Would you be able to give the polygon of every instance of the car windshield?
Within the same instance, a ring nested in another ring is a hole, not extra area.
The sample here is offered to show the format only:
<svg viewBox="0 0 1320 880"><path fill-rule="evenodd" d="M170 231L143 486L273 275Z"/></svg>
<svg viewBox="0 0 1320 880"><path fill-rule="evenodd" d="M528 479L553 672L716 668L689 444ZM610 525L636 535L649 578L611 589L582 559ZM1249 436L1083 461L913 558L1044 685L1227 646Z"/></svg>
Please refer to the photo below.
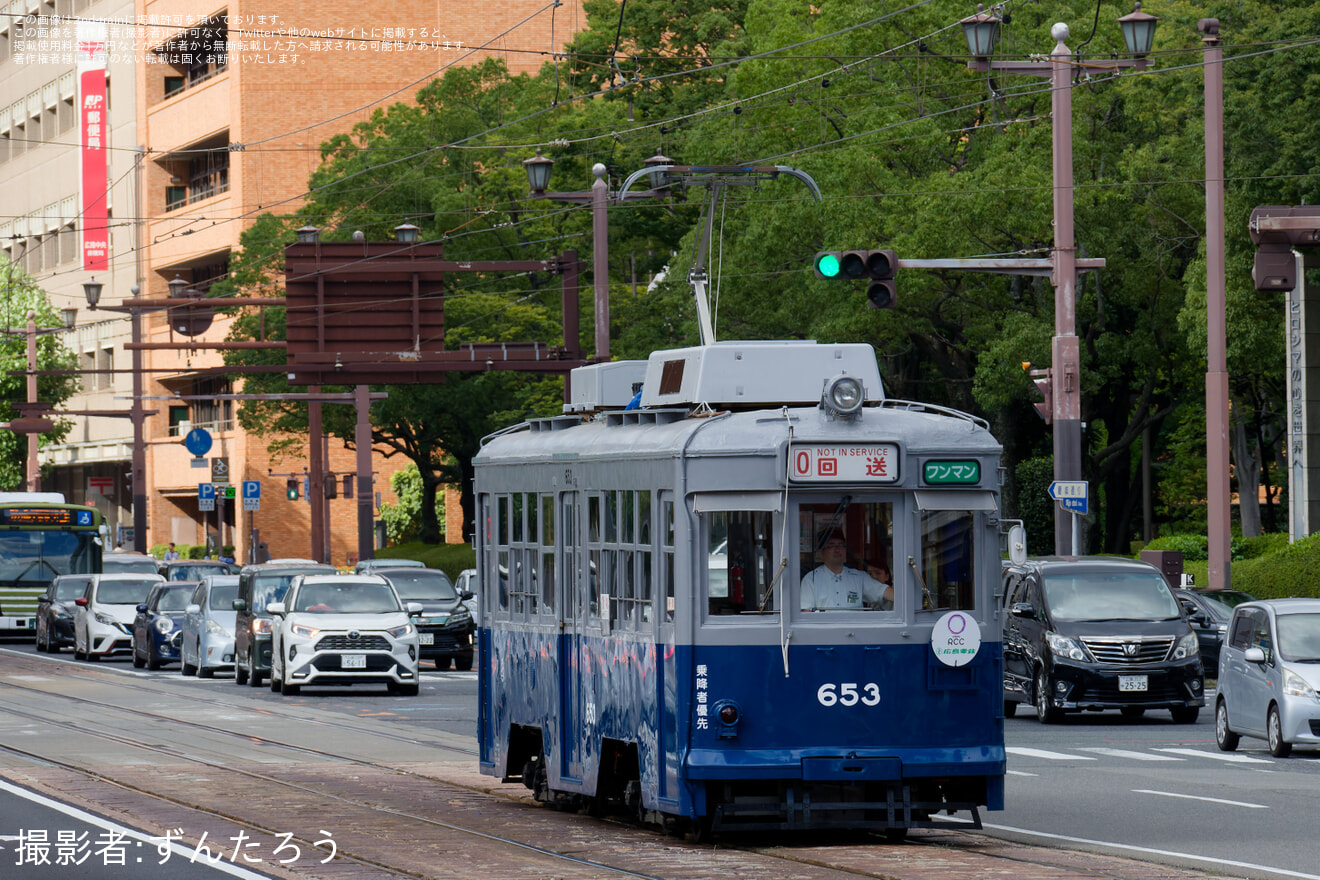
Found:
<svg viewBox="0 0 1320 880"><path fill-rule="evenodd" d="M174 589L163 590L158 597L156 611L163 613L182 612L190 605L193 588L178 588Z"/></svg>
<svg viewBox="0 0 1320 880"><path fill-rule="evenodd" d="M96 591L96 602L103 604L136 605L144 602L156 580L110 580L101 582Z"/></svg>
<svg viewBox="0 0 1320 880"><path fill-rule="evenodd" d="M387 584L358 583L306 584L301 587L295 601L295 611L314 613L379 613L401 611L401 606L392 589Z"/></svg>
<svg viewBox="0 0 1320 880"><path fill-rule="evenodd" d="M1278 651L1284 659L1297 662L1320 662L1320 613L1281 613L1277 615Z"/></svg>
<svg viewBox="0 0 1320 880"><path fill-rule="evenodd" d="M429 570L403 571L386 571L381 574L393 584L403 601L452 601L458 599L457 592L447 576L443 572Z"/></svg>
<svg viewBox="0 0 1320 880"><path fill-rule="evenodd" d="M1201 598L1204 604L1209 607L1214 615L1220 618L1226 619L1232 616L1232 606L1214 597L1202 594Z"/></svg>
<svg viewBox="0 0 1320 880"><path fill-rule="evenodd" d="M81 578L77 579L66 579L59 582L56 586L55 601L72 601L80 597L84 594L87 584L87 578Z"/></svg>
<svg viewBox="0 0 1320 880"><path fill-rule="evenodd" d="M229 566L220 563L203 564L180 566L172 566L168 573L168 581L192 581L199 580L207 575L226 575L230 573Z"/></svg>
<svg viewBox="0 0 1320 880"><path fill-rule="evenodd" d="M1236 590L1217 590L1203 592L1202 596L1211 597L1230 607L1234 607L1244 602L1251 601L1255 601L1255 597L1248 593Z"/></svg>
<svg viewBox="0 0 1320 880"><path fill-rule="evenodd" d="M102 569L104 573L127 574L157 574L157 562L152 557L127 556L116 556L108 553L103 559Z"/></svg>
<svg viewBox="0 0 1320 880"><path fill-rule="evenodd" d="M1045 597L1054 619L1076 621L1141 620L1163 620L1180 617L1179 607L1169 587L1159 573L1078 571L1047 575L1044 581Z"/></svg>
<svg viewBox="0 0 1320 880"><path fill-rule="evenodd" d="M229 584L213 584L210 590L209 599L209 607L213 610L220 610L229 611L233 610L233 601L238 598L238 583Z"/></svg>
<svg viewBox="0 0 1320 880"><path fill-rule="evenodd" d="M254 575L253 580L253 597L252 610L262 613L268 604L282 601L292 580L297 574L290 573L281 575Z"/></svg>

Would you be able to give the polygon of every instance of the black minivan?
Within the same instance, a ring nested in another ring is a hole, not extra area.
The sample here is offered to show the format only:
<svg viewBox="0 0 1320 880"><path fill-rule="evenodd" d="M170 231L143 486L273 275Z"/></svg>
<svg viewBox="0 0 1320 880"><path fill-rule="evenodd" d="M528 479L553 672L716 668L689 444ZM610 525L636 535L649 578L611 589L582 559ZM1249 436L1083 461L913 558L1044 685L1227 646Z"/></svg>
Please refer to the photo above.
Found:
<svg viewBox="0 0 1320 880"><path fill-rule="evenodd" d="M294 576L305 574L337 574L338 570L333 566L307 561L291 561L249 565L242 568L239 574L238 598L232 603L236 612L235 629L235 680L238 685L248 684L253 687L260 687L270 671L271 633L271 616L265 611L269 603L282 601Z"/></svg>
<svg viewBox="0 0 1320 880"><path fill-rule="evenodd" d="M1149 709L1168 709L1176 723L1194 723L1204 702L1204 677L1197 638L1160 570L1144 562L1117 557L1041 557L1004 565L1004 715L1013 716L1019 702L1033 705L1041 723L1056 723L1065 712L1119 710L1127 717L1138 717Z"/></svg>

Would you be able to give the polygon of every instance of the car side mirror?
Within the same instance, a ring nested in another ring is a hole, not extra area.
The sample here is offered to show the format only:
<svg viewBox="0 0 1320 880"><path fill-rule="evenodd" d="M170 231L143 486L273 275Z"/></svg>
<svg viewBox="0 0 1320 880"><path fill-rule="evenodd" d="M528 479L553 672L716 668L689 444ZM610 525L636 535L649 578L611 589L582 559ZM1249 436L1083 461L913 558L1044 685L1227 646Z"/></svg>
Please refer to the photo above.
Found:
<svg viewBox="0 0 1320 880"><path fill-rule="evenodd" d="M1198 613L1190 616L1189 621L1193 624L1200 627L1207 627L1209 622L1206 616Z"/></svg>
<svg viewBox="0 0 1320 880"><path fill-rule="evenodd" d="M232 609L238 612L246 611L246 604L245 600L239 599L232 600Z"/></svg>
<svg viewBox="0 0 1320 880"><path fill-rule="evenodd" d="M1031 603L1014 603L1010 608L1010 613L1012 616L1026 619L1037 619L1037 615L1036 611Z"/></svg>
<svg viewBox="0 0 1320 880"><path fill-rule="evenodd" d="M284 602L271 602L266 607L266 612L274 616L284 617L286 613L286 607Z"/></svg>
<svg viewBox="0 0 1320 880"><path fill-rule="evenodd" d="M471 600L475 598L475 593L469 590L465 590L460 593L460 599L465 601Z"/></svg>
<svg viewBox="0 0 1320 880"><path fill-rule="evenodd" d="M135 610L139 613L146 613L148 608L148 607L145 603L137 605Z"/></svg>
<svg viewBox="0 0 1320 880"><path fill-rule="evenodd" d="M185 614L189 614L191 615L200 613L201 609L200 605L196 604L189 604L185 610Z"/></svg>
<svg viewBox="0 0 1320 880"><path fill-rule="evenodd" d="M423 612L423 606L421 603L413 602L407 602L406 607L407 613L411 616L420 616Z"/></svg>
<svg viewBox="0 0 1320 880"><path fill-rule="evenodd" d="M79 597L75 599L75 605L82 607L87 607L89 601L84 597Z"/></svg>
<svg viewBox="0 0 1320 880"><path fill-rule="evenodd" d="M1244 653L1244 660L1248 662L1257 663L1263 663L1267 662L1267 656L1264 650L1258 647L1250 647Z"/></svg>

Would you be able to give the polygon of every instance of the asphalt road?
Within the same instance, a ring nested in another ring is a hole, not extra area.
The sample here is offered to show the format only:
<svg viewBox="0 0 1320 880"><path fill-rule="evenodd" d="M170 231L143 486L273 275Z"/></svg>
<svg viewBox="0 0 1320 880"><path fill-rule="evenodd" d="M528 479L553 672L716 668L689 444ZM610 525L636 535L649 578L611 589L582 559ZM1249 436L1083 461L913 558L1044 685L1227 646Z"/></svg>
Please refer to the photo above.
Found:
<svg viewBox="0 0 1320 880"><path fill-rule="evenodd" d="M1320 880L1320 844L1314 833L1314 816L1320 801L1320 751L1295 750L1289 759L1272 759L1262 741L1244 738L1238 752L1225 754L1215 747L1212 712L1207 706L1196 725L1172 724L1167 712L1152 712L1140 719L1126 719L1116 712L1066 716L1062 724L1041 725L1026 711L1004 722L1008 751L1007 810L985 814L986 833L1018 842L1102 853L1249 878ZM293 699L245 687L241 690L271 701L287 700L347 716L418 724L467 737L475 736L476 672L436 671L424 663L420 696L411 699L388 695L383 688L308 689ZM176 679L226 695L237 688L230 676L212 680L184 679L174 667L155 672L135 670L126 657L98 664L126 675ZM6 650L32 651L10 643L0 647L0 663Z"/></svg>

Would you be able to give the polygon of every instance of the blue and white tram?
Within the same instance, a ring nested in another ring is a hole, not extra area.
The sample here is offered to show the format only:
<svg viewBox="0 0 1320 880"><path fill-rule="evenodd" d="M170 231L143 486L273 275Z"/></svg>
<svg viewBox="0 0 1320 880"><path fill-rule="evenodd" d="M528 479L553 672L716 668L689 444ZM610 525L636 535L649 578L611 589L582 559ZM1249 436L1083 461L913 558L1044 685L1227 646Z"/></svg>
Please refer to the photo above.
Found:
<svg viewBox="0 0 1320 880"><path fill-rule="evenodd" d="M995 595L1000 569L998 489L999 446L983 421L950 409L884 399L874 353L868 345L803 342L724 342L575 370L566 416L532 420L490 437L475 460L480 578L479 729L481 772L528 785L539 799L561 807L621 807L666 826L697 829L874 828L900 839L911 827L931 827L939 813L965 811L978 828L981 808L1002 809L1004 770L1001 636Z"/></svg>

